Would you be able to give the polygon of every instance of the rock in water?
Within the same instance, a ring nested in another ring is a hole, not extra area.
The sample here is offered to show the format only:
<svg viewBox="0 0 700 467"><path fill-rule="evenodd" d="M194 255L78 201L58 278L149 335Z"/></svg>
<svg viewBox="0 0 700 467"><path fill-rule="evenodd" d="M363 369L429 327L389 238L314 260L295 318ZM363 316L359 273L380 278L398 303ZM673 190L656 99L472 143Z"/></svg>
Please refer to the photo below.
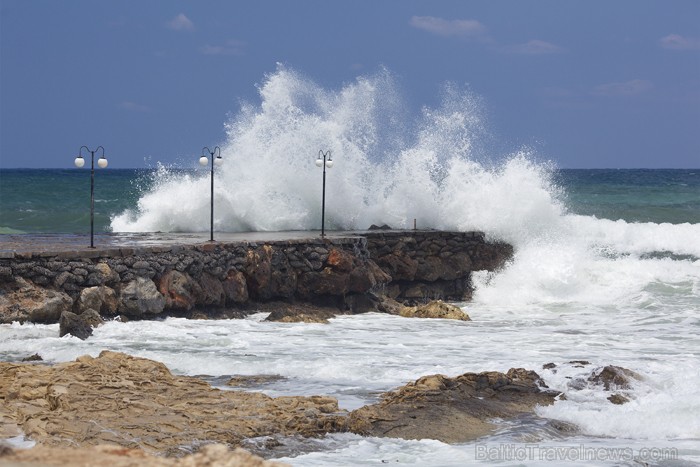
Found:
<svg viewBox="0 0 700 467"><path fill-rule="evenodd" d="M423 377L393 392L386 394L382 402L353 411L349 418L350 431L366 436L393 437L408 439L435 439L448 443L465 442L493 432L495 427L490 420L497 418L507 419L531 412L536 405L550 405L559 393L540 389L543 384L535 372L522 369L512 369L506 374L497 372L469 373L453 378L437 375Z"/></svg>
<svg viewBox="0 0 700 467"><path fill-rule="evenodd" d="M609 365L604 367L601 371L592 375L588 379L588 381L598 384L602 384L605 390L622 389L630 389L633 381L635 380L639 381L643 379L643 377L634 371L621 367L612 365Z"/></svg>
<svg viewBox="0 0 700 467"><path fill-rule="evenodd" d="M470 317L458 307L444 302L440 300L436 300L422 306L416 307L407 307L401 310L400 314L405 317L426 318L455 319L454 320L470 321Z"/></svg>
<svg viewBox="0 0 700 467"><path fill-rule="evenodd" d="M82 315L78 315L68 311L63 311L59 320L59 336L62 337L68 334L70 334L82 340L86 339L92 335L92 327L85 320Z"/></svg>

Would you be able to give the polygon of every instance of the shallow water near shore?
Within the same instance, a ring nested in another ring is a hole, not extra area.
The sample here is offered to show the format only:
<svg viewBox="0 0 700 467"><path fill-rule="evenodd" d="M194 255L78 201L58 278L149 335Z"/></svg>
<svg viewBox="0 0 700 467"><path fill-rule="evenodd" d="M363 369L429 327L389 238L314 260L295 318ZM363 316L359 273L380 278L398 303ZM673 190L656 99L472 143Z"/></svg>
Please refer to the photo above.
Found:
<svg viewBox="0 0 700 467"><path fill-rule="evenodd" d="M470 371L504 370L520 367L536 370L550 387L566 392L567 400L537 410L537 416L499 423L497 434L462 445L447 445L441 442L366 438L353 435L330 435L323 440L295 441L286 452L261 452L269 457L283 455L293 465L371 465L386 461L400 465L454 465L502 459L509 462L548 463L547 455L589 456L588 464L614 465L600 453L642 456L656 455L700 463L700 339L696 310L680 308L670 315L651 307L626 312L609 308L562 309L537 306L518 309L476 302L463 305L474 321L469 322L411 319L379 314L339 316L326 325L269 323L262 312L241 320L202 321L171 318L160 321L108 322L84 342L72 337L58 338L58 325L0 325L0 360L16 360L38 352L49 363L73 360L82 354L96 355L105 348L164 362L174 373L201 376L224 389L229 376L267 374L285 377L248 388L274 396L323 394L338 398L341 407L350 410L376 401L379 394L425 375L438 373L453 376ZM612 393L585 381L592 369L612 364L636 371L645 378L624 394L632 400L623 406L612 405L606 398ZM546 427L554 419L578 425L578 430L567 434ZM566 365L571 360L588 360L591 366ZM553 361L558 367L543 371L542 365ZM574 389L570 383L578 379L585 382Z"/></svg>

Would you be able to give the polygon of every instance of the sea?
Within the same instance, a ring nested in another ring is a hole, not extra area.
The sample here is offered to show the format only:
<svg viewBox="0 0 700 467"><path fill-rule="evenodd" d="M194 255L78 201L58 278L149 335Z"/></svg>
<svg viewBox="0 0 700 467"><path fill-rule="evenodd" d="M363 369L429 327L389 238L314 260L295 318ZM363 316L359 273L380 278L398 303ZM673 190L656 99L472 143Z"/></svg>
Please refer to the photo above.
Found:
<svg viewBox="0 0 700 467"><path fill-rule="evenodd" d="M58 336L58 325L0 324L0 360L15 361L38 352L50 364L109 349L164 362L174 373L202 377L221 389L230 375L278 375L250 389L272 395L325 395L337 398L341 407L349 410L379 401L380 394L430 374L454 375L519 367L535 370L549 387L565 393L560 401L514 420L494 420L495 433L464 444L334 434L318 439L287 438L275 449L264 439L249 440L248 449L297 466L408 465L417 466L510 465L700 465L700 162L697 169L562 169L532 148L520 147L503 153L486 127L481 100L467 89L446 85L440 103L407 117L398 86L388 70L360 79L332 91L283 66L260 83L260 103L245 103L224 125L226 137L220 144L224 163L214 173L215 231L309 231L316 235L321 223L322 171L314 163L320 151L331 151L334 167L327 169L325 228L331 231L361 229L376 225L485 232L489 239L508 241L516 248L513 259L500 271L473 273L474 298L459 304L472 318L471 322L411 319L374 313L333 318L329 324L266 323L262 312L240 319L208 321L175 318L134 322L109 321L86 340ZM210 227L211 171L183 161L134 170L95 169L95 228L97 232L206 232ZM89 234L90 170L68 168L44 170L0 169L0 234ZM608 390L588 378L608 364L624 367L641 375L626 389ZM614 392L628 399L620 406L607 400ZM16 446L31 446L31 440L20 437L11 440Z"/></svg>

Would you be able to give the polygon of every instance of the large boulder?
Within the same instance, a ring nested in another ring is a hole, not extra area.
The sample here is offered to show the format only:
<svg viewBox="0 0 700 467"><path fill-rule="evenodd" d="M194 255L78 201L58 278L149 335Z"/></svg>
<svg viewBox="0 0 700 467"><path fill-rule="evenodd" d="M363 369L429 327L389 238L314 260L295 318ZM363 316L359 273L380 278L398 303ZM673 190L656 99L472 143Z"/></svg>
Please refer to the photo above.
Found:
<svg viewBox="0 0 700 467"><path fill-rule="evenodd" d="M291 265L284 251L275 248L270 245L263 245L260 249L248 251L244 270L247 283L247 290L251 298L262 301L278 298L292 298L297 290L297 271Z"/></svg>
<svg viewBox="0 0 700 467"><path fill-rule="evenodd" d="M221 307L225 304L226 296L221 282L215 277L207 273L202 273L200 279L201 291L201 295L197 303L200 305Z"/></svg>
<svg viewBox="0 0 700 467"><path fill-rule="evenodd" d="M109 284L114 285L118 283L120 278L118 273L113 270L108 264L104 263L97 263L94 267L94 272L90 273L88 277L88 282L92 284L99 285Z"/></svg>
<svg viewBox="0 0 700 467"><path fill-rule="evenodd" d="M418 263L403 252L396 251L381 257L377 259L377 264L383 269L395 280L414 281L418 267Z"/></svg>
<svg viewBox="0 0 700 467"><path fill-rule="evenodd" d="M272 267L271 263L272 249L271 245L264 245L260 250L248 250L246 258L245 269L245 275L247 282L247 289L252 298L259 299L267 299L271 298L269 287L272 273Z"/></svg>
<svg viewBox="0 0 700 467"><path fill-rule="evenodd" d="M149 317L159 314L164 310L166 301L164 297L159 292L152 280L140 277L129 282L119 291L119 312L127 316L136 318Z"/></svg>
<svg viewBox="0 0 700 467"><path fill-rule="evenodd" d="M23 278L19 277L13 282L5 283L0 290L0 323L10 323L14 321L23 322L27 321L39 323L57 323L63 311L71 311L73 304L73 300L69 295L63 292L42 288Z"/></svg>
<svg viewBox="0 0 700 467"><path fill-rule="evenodd" d="M511 369L505 374L497 372L469 373L453 378L440 375L427 376L385 395L383 401L353 411L349 418L349 430L365 436L394 437L409 439L435 439L449 443L466 442L491 433L496 429L492 419L508 419L532 412L535 406L552 404L559 392L543 390L544 384L535 372L522 369Z"/></svg>
<svg viewBox="0 0 700 467"><path fill-rule="evenodd" d="M240 304L248 301L249 297L245 275L241 272L235 269L231 269L227 274L226 279L222 280L222 285L227 304Z"/></svg>
<svg viewBox="0 0 700 467"><path fill-rule="evenodd" d="M201 286L186 273L175 270L171 270L163 274L158 281L158 291L165 297L165 307L169 309L189 311L195 306L197 299L202 293Z"/></svg>
<svg viewBox="0 0 700 467"><path fill-rule="evenodd" d="M116 314L119 307L119 301L115 291L109 287L105 286L95 286L83 289L80 294L77 303L77 308L78 314L82 314L86 310L95 310L100 313L106 315L112 315Z"/></svg>
<svg viewBox="0 0 700 467"><path fill-rule="evenodd" d="M59 322L59 336L62 337L68 334L72 335L82 340L86 339L92 335L92 327L83 317L83 315L78 315L68 311L62 313Z"/></svg>

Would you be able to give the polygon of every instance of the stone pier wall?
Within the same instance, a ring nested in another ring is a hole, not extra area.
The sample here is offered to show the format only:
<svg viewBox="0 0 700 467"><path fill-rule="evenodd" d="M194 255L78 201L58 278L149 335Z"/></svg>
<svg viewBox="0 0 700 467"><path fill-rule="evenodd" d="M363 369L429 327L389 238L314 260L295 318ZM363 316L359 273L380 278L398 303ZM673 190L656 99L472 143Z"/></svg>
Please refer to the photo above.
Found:
<svg viewBox="0 0 700 467"><path fill-rule="evenodd" d="M298 301L334 307L347 312L370 311L373 302L367 297L382 293L406 302L438 298L460 300L470 297L470 275L472 271L498 269L512 254L512 247L506 244L485 242L482 232L401 231L375 231L361 234L338 237L272 241L261 243L245 242L117 248L74 251L21 253L0 259L0 322L24 321L57 322L64 310L80 314L88 310L107 316L123 315L130 318L150 318L167 313L234 309L249 310L261 303L272 301Z"/></svg>

